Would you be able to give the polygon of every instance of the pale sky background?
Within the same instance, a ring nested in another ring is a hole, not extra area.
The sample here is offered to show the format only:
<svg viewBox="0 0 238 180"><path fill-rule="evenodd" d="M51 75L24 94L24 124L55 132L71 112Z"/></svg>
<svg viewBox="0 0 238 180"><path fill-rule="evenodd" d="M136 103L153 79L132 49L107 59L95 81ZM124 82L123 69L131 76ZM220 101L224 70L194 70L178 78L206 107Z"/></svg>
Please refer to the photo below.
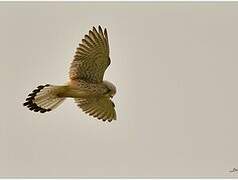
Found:
<svg viewBox="0 0 238 180"><path fill-rule="evenodd" d="M238 177L238 172L228 173L234 168L238 168L238 80L238 3L67 3L0 3L0 59L1 63L0 70L1 91L0 96L0 177L186 177ZM117 112L118 120L111 123L99 121L83 113L76 105L72 99L68 99L57 109L49 113L41 114L30 111L21 105L29 93L40 84L62 84L66 82L68 77L69 66L76 48L85 34L94 26L100 25L108 29L112 62L105 75L105 79L113 82L117 87L117 93L114 99Z"/></svg>

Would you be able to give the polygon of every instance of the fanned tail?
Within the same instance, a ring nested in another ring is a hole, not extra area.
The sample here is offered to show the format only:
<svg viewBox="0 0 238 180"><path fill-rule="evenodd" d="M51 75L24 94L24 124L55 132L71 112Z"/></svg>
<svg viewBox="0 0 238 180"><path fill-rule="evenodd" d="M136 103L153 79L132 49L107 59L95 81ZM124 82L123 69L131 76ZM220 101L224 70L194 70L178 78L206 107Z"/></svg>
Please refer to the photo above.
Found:
<svg viewBox="0 0 238 180"><path fill-rule="evenodd" d="M62 87L63 86L56 86L47 84L45 85L41 85L39 86L28 95L28 97L23 105L33 111L43 113L48 112L58 107L65 99L65 97L60 97L57 95Z"/></svg>

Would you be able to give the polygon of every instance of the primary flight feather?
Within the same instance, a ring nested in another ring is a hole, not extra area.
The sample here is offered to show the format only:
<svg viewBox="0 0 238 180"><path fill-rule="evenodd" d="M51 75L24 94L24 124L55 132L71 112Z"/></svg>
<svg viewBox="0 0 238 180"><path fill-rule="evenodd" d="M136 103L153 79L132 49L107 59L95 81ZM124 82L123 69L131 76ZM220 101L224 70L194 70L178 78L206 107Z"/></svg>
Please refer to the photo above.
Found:
<svg viewBox="0 0 238 180"><path fill-rule="evenodd" d="M32 111L44 113L52 110L59 106L66 98L74 98L78 106L86 113L96 118L101 119L104 121L109 121L116 120L116 116L115 105L111 99L116 93L116 87L111 83L107 81L103 80L103 78L105 71L111 62L109 55L109 45L108 36L106 28L103 31L100 25L97 30L94 26L84 38L77 49L73 60L70 67L69 76L70 81L65 85L60 86L47 84L39 86L28 95L28 97L23 105L27 107Z"/></svg>

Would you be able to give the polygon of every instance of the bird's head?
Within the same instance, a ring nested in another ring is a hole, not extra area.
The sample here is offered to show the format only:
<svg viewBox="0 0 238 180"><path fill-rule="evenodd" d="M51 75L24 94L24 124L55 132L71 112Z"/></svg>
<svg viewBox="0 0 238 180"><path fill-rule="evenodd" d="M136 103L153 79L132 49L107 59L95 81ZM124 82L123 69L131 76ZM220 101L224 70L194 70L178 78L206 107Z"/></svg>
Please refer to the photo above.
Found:
<svg viewBox="0 0 238 180"><path fill-rule="evenodd" d="M112 98L116 93L116 88L112 83L107 81L103 81L104 85L105 84L109 91L108 91L107 95L108 95Z"/></svg>

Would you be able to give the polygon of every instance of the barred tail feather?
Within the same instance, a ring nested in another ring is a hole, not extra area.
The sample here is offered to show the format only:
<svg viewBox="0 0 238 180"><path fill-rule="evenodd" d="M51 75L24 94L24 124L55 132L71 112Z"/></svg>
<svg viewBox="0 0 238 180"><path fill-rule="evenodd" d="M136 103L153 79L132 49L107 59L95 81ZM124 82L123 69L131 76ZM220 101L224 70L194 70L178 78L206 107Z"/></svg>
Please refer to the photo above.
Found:
<svg viewBox="0 0 238 180"><path fill-rule="evenodd" d="M36 88L38 89L33 90L32 93L29 94L28 97L23 105L33 111L43 113L50 111L58 107L65 99L65 97L61 97L57 96L58 93L61 87L62 86L56 86L47 84L45 85L41 85Z"/></svg>

